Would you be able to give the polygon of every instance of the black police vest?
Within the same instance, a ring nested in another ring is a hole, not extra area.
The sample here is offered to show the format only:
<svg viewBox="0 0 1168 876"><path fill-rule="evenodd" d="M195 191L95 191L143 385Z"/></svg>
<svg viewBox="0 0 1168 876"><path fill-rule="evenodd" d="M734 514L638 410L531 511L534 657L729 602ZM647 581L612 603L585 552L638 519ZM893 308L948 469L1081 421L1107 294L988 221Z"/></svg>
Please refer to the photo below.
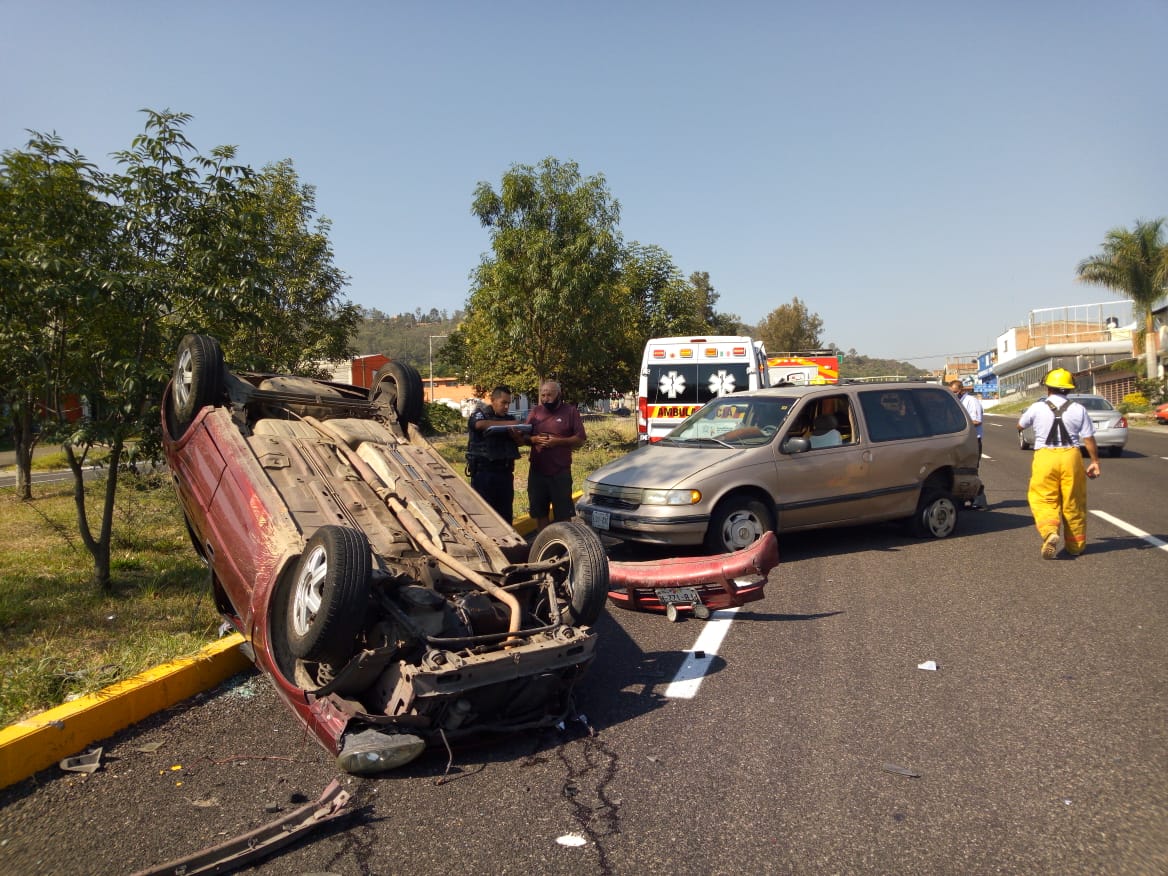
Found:
<svg viewBox="0 0 1168 876"><path fill-rule="evenodd" d="M472 417L468 424L467 463L473 460L495 462L511 461L520 458L520 453L518 447L510 435L504 432L488 435L475 429L475 421ZM488 419L516 419L508 415L500 417L491 411L488 415Z"/></svg>

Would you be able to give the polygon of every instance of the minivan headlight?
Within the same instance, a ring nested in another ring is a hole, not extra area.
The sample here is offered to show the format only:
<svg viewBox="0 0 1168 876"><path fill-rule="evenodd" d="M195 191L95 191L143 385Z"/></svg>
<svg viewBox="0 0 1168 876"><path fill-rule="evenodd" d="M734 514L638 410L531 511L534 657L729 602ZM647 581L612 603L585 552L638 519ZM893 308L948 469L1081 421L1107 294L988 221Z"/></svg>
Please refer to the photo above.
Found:
<svg viewBox="0 0 1168 876"><path fill-rule="evenodd" d="M691 489L673 489L669 490L655 489L644 489L642 493L642 504L655 505L668 505L675 506L696 504L701 501L701 491Z"/></svg>

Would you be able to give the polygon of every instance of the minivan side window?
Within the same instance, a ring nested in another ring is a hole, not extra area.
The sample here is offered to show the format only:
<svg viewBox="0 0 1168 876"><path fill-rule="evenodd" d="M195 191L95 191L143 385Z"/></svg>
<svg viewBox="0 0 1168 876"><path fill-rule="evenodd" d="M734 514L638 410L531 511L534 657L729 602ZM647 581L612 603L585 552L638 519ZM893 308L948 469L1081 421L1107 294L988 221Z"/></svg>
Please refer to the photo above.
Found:
<svg viewBox="0 0 1168 876"><path fill-rule="evenodd" d="M860 405L867 422L869 438L874 442L910 439L959 432L966 426L966 420L953 394L940 389L904 388L905 389L864 391L859 393Z"/></svg>
<svg viewBox="0 0 1168 876"><path fill-rule="evenodd" d="M933 435L950 434L962 431L966 425L966 418L960 405L952 393L939 389L918 389L913 392L925 419L929 434Z"/></svg>
<svg viewBox="0 0 1168 876"><path fill-rule="evenodd" d="M839 446L855 443L858 439L853 428L854 418L851 411L851 404L847 395L815 397L804 406L797 420L788 431L787 437L802 437L809 440L810 449Z"/></svg>

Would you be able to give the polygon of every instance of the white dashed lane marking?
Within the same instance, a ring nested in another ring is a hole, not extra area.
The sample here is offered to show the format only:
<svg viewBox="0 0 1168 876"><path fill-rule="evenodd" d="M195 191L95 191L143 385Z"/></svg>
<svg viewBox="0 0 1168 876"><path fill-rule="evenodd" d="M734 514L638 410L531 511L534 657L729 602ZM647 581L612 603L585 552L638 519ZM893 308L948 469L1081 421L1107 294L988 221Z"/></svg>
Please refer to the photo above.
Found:
<svg viewBox="0 0 1168 876"><path fill-rule="evenodd" d="M675 676L665 690L664 696L671 698L693 698L697 693L701 683L712 665L715 656L731 625L734 614L739 610L735 608L715 611L708 620L704 622L704 627L693 647L687 651L685 660Z"/></svg>

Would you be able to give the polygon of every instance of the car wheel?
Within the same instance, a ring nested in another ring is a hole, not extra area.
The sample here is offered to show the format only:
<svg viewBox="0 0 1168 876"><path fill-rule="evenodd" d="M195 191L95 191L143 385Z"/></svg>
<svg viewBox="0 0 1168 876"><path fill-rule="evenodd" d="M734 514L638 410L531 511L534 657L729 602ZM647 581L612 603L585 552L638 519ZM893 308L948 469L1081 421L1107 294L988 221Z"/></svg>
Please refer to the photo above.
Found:
<svg viewBox="0 0 1168 876"><path fill-rule="evenodd" d="M724 500L715 511L706 534L705 546L711 553L729 553L749 547L774 527L772 515L760 500L739 496Z"/></svg>
<svg viewBox="0 0 1168 876"><path fill-rule="evenodd" d="M607 558L598 537L588 527L574 521L552 523L537 534L530 551L529 562L535 563L566 558L566 563L553 572L561 616L574 625L594 625L600 615L607 597L609 580Z"/></svg>
<svg viewBox="0 0 1168 876"><path fill-rule="evenodd" d="M1116 445L1108 448L1108 452L1109 456L1113 458L1120 457L1123 452L1123 446Z"/></svg>
<svg viewBox="0 0 1168 876"><path fill-rule="evenodd" d="M180 343L173 372L170 399L171 412L176 437L186 431L202 407L213 404L221 398L224 387L224 367L222 350L217 340L206 335L186 335Z"/></svg>
<svg viewBox="0 0 1168 876"><path fill-rule="evenodd" d="M287 605L287 633L289 650L298 658L339 666L347 662L355 650L357 636L364 623L369 595L369 582L371 567L371 549L364 533L351 527L322 526L309 540L297 566Z"/></svg>
<svg viewBox="0 0 1168 876"><path fill-rule="evenodd" d="M1022 432L1018 432L1019 445L1020 449L1024 451L1031 449L1031 445L1026 441Z"/></svg>
<svg viewBox="0 0 1168 876"><path fill-rule="evenodd" d="M919 537L946 538L955 531L958 517L958 508L951 495L947 492L932 488L923 491L915 513L911 520L911 528L914 534Z"/></svg>
<svg viewBox="0 0 1168 876"><path fill-rule="evenodd" d="M412 366L404 362L391 361L381 368L374 377L370 395L371 401L378 401L379 396L391 405L401 423L417 425L421 423L424 400L423 384L420 373Z"/></svg>

